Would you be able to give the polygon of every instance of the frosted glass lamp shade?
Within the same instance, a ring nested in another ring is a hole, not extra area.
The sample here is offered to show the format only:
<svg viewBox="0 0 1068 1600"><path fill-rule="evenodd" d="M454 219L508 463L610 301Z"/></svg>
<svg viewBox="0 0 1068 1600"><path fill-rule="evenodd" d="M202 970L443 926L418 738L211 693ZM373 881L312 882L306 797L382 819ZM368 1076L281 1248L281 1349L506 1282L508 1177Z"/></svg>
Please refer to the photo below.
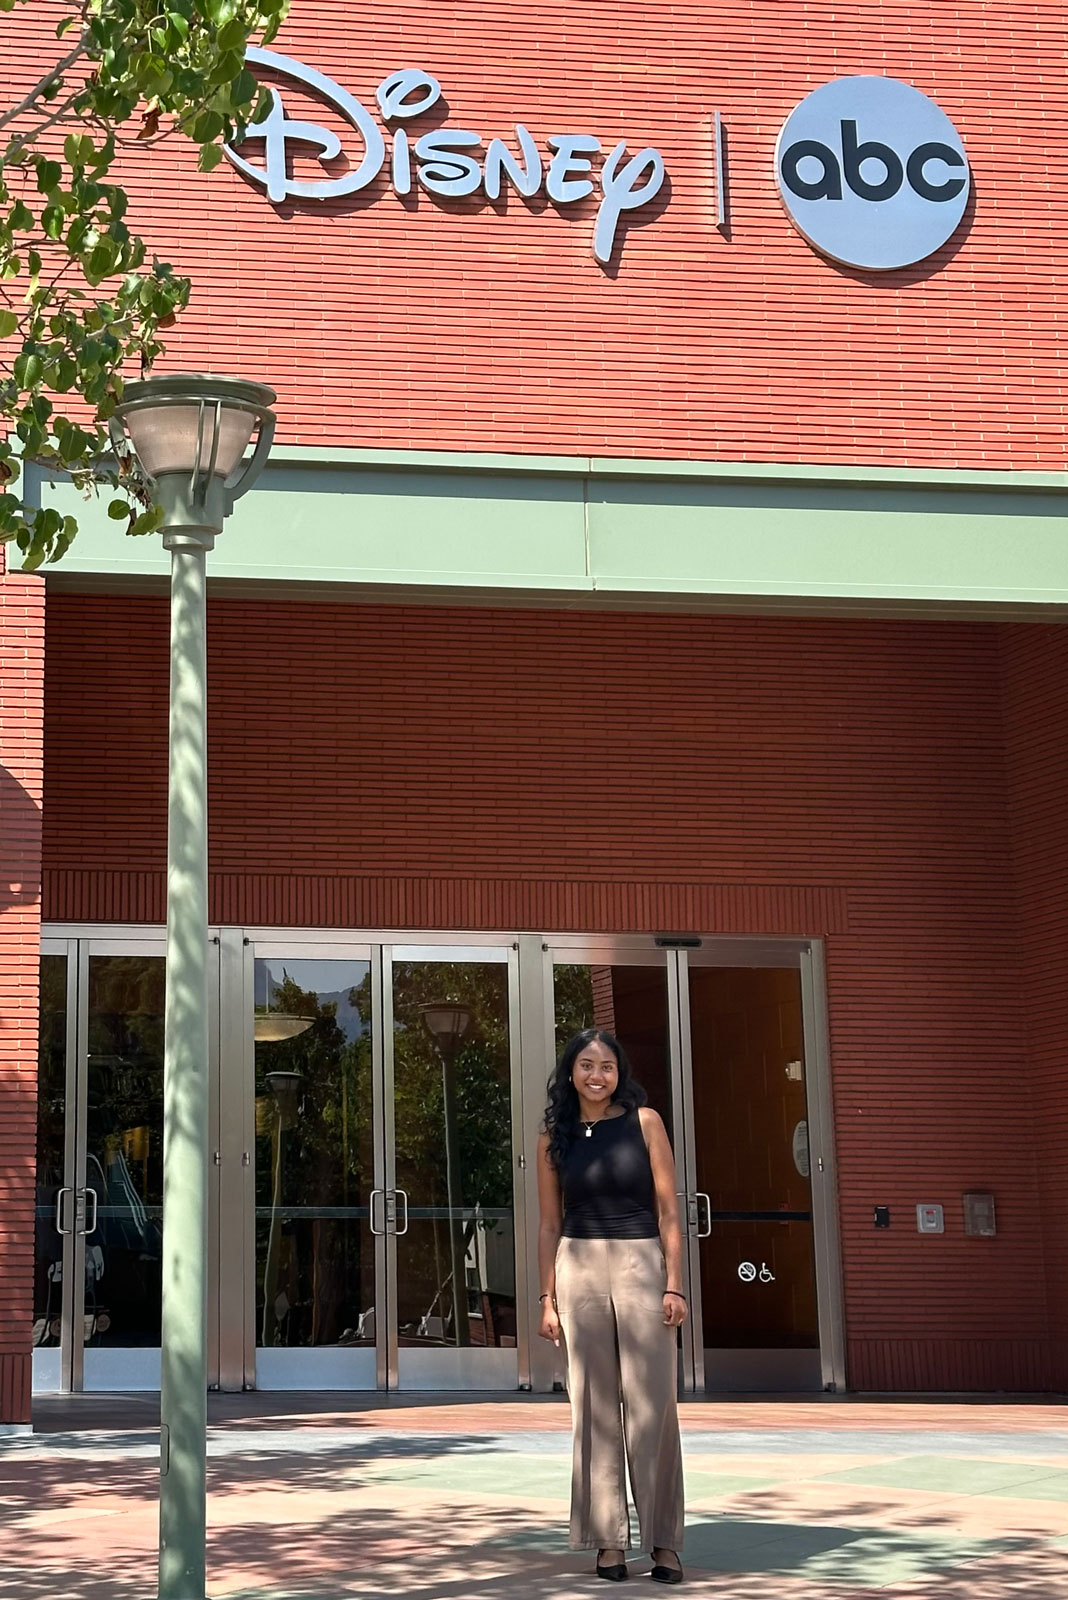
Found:
<svg viewBox="0 0 1068 1600"><path fill-rule="evenodd" d="M214 455L213 474L225 479L233 472L249 444L256 421L255 415L248 410L230 408L223 404L219 412L219 448L214 452L216 406L207 401L196 404L146 405L130 410L125 420L132 445L146 473L154 480L164 473L206 471ZM201 437L201 417L203 413L203 432Z"/></svg>

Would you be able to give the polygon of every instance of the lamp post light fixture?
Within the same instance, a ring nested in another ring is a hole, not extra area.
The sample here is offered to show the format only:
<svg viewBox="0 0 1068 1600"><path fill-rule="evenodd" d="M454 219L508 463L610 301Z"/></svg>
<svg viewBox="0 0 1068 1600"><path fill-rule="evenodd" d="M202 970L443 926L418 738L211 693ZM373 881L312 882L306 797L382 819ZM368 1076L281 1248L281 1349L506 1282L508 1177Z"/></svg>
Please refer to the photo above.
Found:
<svg viewBox="0 0 1068 1600"><path fill-rule="evenodd" d="M110 425L115 447L135 453L162 514L163 545L171 552L167 930L165 986L159 1600L204 1600L206 1559L207 1203L209 1160L207 997L206 632L206 558L237 498L251 488L269 453L274 431L273 389L232 377L200 374L161 376L127 384ZM244 455L256 434L252 456Z"/></svg>
<svg viewBox="0 0 1068 1600"><path fill-rule="evenodd" d="M458 1136L455 1109L455 1058L463 1037L473 1020L472 1008L461 1002L438 1002L421 1006L423 1020L441 1056L444 1136L446 1149L446 1178L453 1308L453 1338L458 1347L469 1343L469 1323L467 1297L465 1229L463 1225Z"/></svg>

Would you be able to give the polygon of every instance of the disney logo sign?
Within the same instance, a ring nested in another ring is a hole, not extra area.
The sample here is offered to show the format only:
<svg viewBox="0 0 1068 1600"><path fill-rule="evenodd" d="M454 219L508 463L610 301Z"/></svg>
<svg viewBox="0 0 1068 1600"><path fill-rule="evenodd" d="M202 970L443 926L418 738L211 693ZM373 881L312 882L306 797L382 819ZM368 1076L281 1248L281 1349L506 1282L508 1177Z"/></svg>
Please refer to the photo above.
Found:
<svg viewBox="0 0 1068 1600"><path fill-rule="evenodd" d="M558 207L577 203L600 189L601 197L594 226L593 255L604 266L611 260L622 216L654 199L666 181L662 154L650 145L628 158L625 140L614 146L595 175L592 158L603 150L600 139L585 133L554 134L546 140L546 157L523 124L514 126L518 154L499 136L486 141L476 131L442 126L413 138L403 124L424 114L443 99L440 82L419 69L403 69L386 76L375 93L385 132L358 98L321 73L281 53L250 46L245 61L302 84L331 104L362 140L363 157L345 173L311 182L289 176L292 147L311 148L322 166L342 155L342 141L331 128L288 116L280 91L271 86L271 107L266 120L247 129L246 142L263 141L264 164L256 165L228 146L225 154L240 172L265 189L275 205L289 198L318 200L356 193L372 183L386 163L388 137L391 187L400 197L411 193L414 183L443 200L482 193L497 201L506 182L522 197L531 199L543 190Z"/></svg>

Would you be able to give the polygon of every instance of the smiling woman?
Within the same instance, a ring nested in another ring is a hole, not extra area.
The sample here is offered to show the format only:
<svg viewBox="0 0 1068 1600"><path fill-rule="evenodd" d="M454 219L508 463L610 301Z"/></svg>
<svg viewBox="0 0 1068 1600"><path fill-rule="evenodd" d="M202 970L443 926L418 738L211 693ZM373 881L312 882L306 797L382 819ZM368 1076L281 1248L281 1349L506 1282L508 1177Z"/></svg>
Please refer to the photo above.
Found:
<svg viewBox="0 0 1068 1600"><path fill-rule="evenodd" d="M673 1156L663 1122L645 1103L645 1093L632 1077L625 1052L611 1033L595 1027L576 1035L565 1047L549 1084L549 1101L538 1153L540 1218L541 1337L566 1344L574 1439L570 1548L598 1550L596 1575L615 1582L626 1578L630 1530L624 1471L625 1454L639 1522L641 1547L653 1555L652 1577L668 1584L682 1581L683 1479L676 1406L676 1332L688 1313L681 1287L682 1251Z"/></svg>

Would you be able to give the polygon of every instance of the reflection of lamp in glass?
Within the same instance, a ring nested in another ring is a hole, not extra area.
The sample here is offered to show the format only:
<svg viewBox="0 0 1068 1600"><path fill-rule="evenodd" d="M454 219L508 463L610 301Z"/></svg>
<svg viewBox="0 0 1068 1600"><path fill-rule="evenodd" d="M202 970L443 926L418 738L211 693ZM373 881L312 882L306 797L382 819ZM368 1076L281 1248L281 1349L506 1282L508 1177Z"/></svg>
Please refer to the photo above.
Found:
<svg viewBox="0 0 1068 1600"><path fill-rule="evenodd" d="M434 1041L442 1060L443 1114L446 1154L446 1173L453 1308L453 1331L456 1344L466 1346L469 1342L469 1330L465 1265L466 1251L460 1201L459 1157L455 1113L455 1058L462 1039L473 1019L472 1008L461 1002L439 1002L421 1006L424 1023Z"/></svg>
<svg viewBox="0 0 1068 1600"><path fill-rule="evenodd" d="M278 1328L277 1289L281 1243L279 1220L282 1196L283 1156L283 1136L285 1131L295 1124L299 1091L305 1076L297 1070L279 1070L265 1073L265 1081L276 1103L277 1113L272 1133L273 1161L272 1205L264 1276L264 1296L261 1343L265 1348L273 1345Z"/></svg>
<svg viewBox="0 0 1068 1600"><path fill-rule="evenodd" d="M268 1008L256 1007L254 1014L254 1038L256 1043L278 1042L294 1038L308 1030L314 1024L316 1017L296 1015L273 1011Z"/></svg>

